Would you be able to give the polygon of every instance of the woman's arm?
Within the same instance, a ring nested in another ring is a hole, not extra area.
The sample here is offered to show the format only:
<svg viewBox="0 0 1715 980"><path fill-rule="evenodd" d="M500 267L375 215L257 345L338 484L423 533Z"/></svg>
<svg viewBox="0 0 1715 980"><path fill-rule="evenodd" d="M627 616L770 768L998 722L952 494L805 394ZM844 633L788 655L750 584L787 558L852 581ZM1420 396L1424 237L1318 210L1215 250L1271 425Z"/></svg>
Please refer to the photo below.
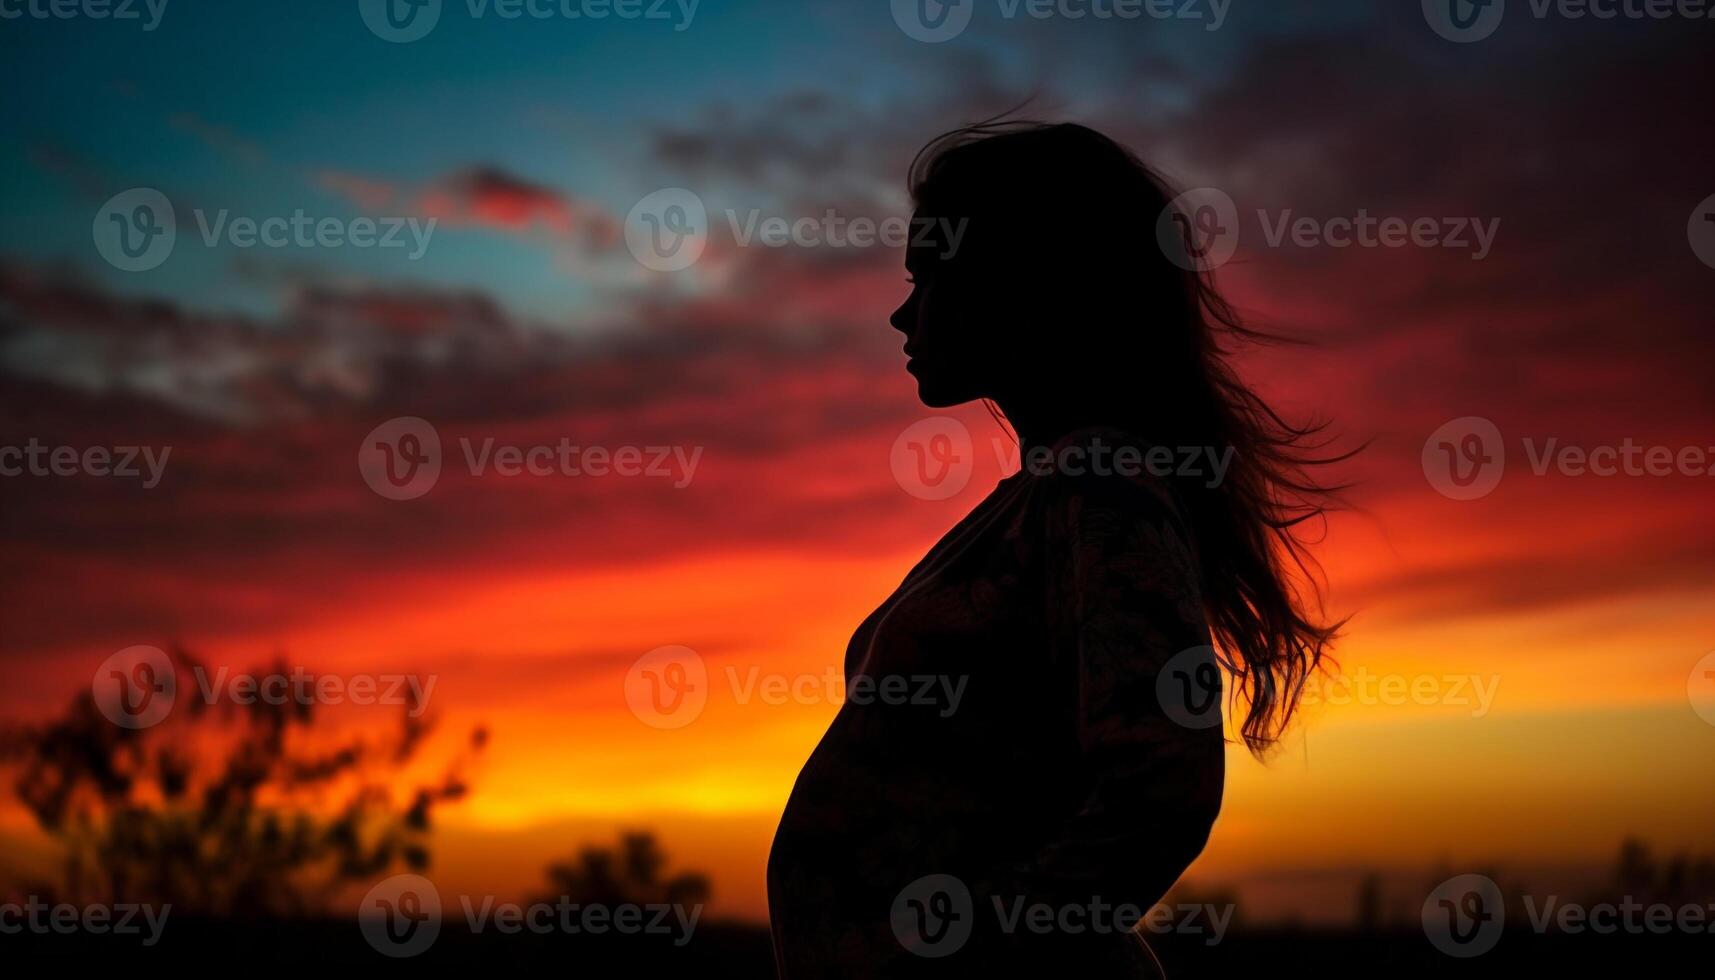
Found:
<svg viewBox="0 0 1715 980"><path fill-rule="evenodd" d="M1164 710L1156 684L1165 664L1182 651L1201 647L1210 660L1209 634L1198 597L1198 571L1186 530L1163 486L1120 476L1047 477L1046 537L1048 621L1053 668L1074 679L1076 691L1075 732L1081 767L1091 786L1086 798L1031 861L987 884L999 894L1010 886L1031 903L1131 905L1143 912L1160 899L1202 850L1220 806L1224 772L1224 746L1217 705L1212 723L1195 728L1178 723Z"/></svg>

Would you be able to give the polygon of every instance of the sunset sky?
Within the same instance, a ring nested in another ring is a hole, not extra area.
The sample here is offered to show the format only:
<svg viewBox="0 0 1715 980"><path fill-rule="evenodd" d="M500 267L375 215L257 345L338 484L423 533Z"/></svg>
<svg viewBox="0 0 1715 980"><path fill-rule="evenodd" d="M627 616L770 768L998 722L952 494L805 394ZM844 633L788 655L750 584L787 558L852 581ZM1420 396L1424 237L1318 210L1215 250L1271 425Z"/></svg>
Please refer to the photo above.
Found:
<svg viewBox="0 0 1715 980"><path fill-rule="evenodd" d="M1543 444L1715 449L1715 273L1687 239L1715 189L1713 22L1540 20L1519 3L1492 38L1456 45L1430 31L1417 3L1234 2L1223 21L1009 18L982 1L963 35L934 45L907 37L884 2L702 3L690 20L504 19L451 1L424 39L392 44L367 29L353 2L261 4L171 0L157 28L89 19L0 21L8 109L0 123L0 445L172 447L160 479L0 476L0 713L21 722L58 713L117 649L178 644L239 669L274 657L339 676L404 671L437 678L431 708L449 731L486 723L493 739L469 800L442 813L436 872L466 891L537 886L544 865L622 826L656 827L676 864L712 872L718 913L762 918L766 848L795 775L838 705L742 703L722 680L693 724L661 731L632 716L623 689L632 663L664 644L693 648L714 672L821 676L918 557L1003 476L1000 429L976 406L950 413L972 433L975 477L951 500L921 500L896 481L889 454L902 431L924 417L886 317L907 292L899 249L741 245L724 215L896 218L910 213L903 177L915 149L939 132L1031 100L1028 116L1085 121L1121 139L1185 187L1220 187L1238 203L1241 243L1218 280L1256 321L1314 343L1246 352L1242 369L1290 415L1330 417L1342 447L1368 447L1335 475L1356 484L1318 546L1335 615L1353 615L1338 672L1430 686L1429 703L1343 703L1338 683L1265 766L1232 746L1225 810L1192 880L1214 884L1339 869L1601 865L1630 834L1668 850L1715 846L1715 724L1694 711L1697 662L1715 649L1715 476L1534 473ZM693 478L473 474L458 440L504 444L700 449ZM227 215L436 219L420 259L404 248L209 246L198 226ZM1492 249L1271 244L1269 224L1291 217L1496 222ZM646 270L626 248L625 219L639 199L669 186L694 191L713 216L703 259L676 273ZM177 245L159 268L125 273L102 258L91 233L106 200L138 186L162 191L178 215ZM367 432L399 416L428 420L447 451L439 483L415 500L372 493L356 463ZM1504 436L1507 469L1493 493L1463 502L1437 492L1421 461L1432 432L1466 416L1490 419ZM28 819L4 803L0 834L27 837Z"/></svg>

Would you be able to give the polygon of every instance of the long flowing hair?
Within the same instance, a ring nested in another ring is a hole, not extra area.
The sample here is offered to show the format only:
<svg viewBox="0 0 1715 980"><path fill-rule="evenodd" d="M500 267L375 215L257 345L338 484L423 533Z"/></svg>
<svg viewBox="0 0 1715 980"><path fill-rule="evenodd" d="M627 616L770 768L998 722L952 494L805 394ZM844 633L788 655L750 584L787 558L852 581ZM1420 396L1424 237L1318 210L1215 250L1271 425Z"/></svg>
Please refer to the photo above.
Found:
<svg viewBox="0 0 1715 980"><path fill-rule="evenodd" d="M1318 483L1311 470L1349 458L1358 450L1330 454L1326 423L1294 424L1281 416L1242 379L1229 360L1237 346L1287 339L1249 326L1216 287L1212 270L1176 259L1155 233L1163 216L1172 217L1178 199L1167 181L1119 143L1085 126L1005 120L964 127L930 141L911 163L910 190L919 213L970 216L972 235L1001 240L991 246L1017 263L1017 276L1049 295L1041 312L1021 301L1006 318L1024 320L1043 314L1059 321L1036 357L1043 377L1071 378L1083 397L1091 390L1121 393L1113 405L1129 427L1156 445L1232 449L1230 468L1216 486L1201 480L1175 481L1200 566L1202 601L1221 664L1233 679L1231 711L1244 702L1241 736L1252 753L1263 756L1288 727L1308 680L1322 667L1344 622L1325 620L1320 572L1300 530L1323 519L1344 487ZM1178 226L1190 233L1200 216L1182 215Z"/></svg>

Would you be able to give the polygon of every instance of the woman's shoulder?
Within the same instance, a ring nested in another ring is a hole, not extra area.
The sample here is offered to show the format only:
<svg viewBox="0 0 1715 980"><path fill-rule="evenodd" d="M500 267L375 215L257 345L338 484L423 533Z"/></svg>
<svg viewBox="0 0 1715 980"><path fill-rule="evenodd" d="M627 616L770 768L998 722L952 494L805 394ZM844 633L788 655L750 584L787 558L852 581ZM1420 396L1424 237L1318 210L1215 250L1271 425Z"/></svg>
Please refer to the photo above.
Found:
<svg viewBox="0 0 1715 980"><path fill-rule="evenodd" d="M1049 445L1032 446L1020 455L1020 474L1036 485L1041 499L1057 506L1096 504L1125 510L1153 513L1177 523L1184 521L1185 507L1172 479L1183 467L1175 450L1155 444L1124 428L1107 425L1084 427L1065 434Z"/></svg>
<svg viewBox="0 0 1715 980"><path fill-rule="evenodd" d="M1152 449L1152 443L1117 427L1090 427L1064 435L1035 460L1036 467L1028 476L1038 508L1034 526L1047 561L1065 577L1123 591L1144 590L1180 598L1185 615L1195 615L1200 576L1196 541L1171 469L1174 454Z"/></svg>

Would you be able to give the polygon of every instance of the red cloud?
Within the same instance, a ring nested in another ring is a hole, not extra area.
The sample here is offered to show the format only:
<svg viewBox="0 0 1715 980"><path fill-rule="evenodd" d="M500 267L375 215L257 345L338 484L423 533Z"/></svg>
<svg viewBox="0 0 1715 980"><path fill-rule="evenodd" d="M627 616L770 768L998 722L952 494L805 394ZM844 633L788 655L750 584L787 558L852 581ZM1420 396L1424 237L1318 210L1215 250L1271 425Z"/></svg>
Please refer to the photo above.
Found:
<svg viewBox="0 0 1715 980"><path fill-rule="evenodd" d="M518 235L544 235L555 240L578 240L598 248L610 248L620 240L619 222L600 207L524 179L493 166L483 165L456 172L424 187L410 188L377 178L335 170L321 171L315 178L319 186L349 200L358 208L368 211L403 206L420 215L436 218L444 224L483 228Z"/></svg>
<svg viewBox="0 0 1715 980"><path fill-rule="evenodd" d="M579 234L597 246L609 246L619 239L617 222L606 212L541 185L531 183L493 167L476 167L452 175L417 195L418 210L449 223L479 226L515 233L545 232L554 237L567 239Z"/></svg>

